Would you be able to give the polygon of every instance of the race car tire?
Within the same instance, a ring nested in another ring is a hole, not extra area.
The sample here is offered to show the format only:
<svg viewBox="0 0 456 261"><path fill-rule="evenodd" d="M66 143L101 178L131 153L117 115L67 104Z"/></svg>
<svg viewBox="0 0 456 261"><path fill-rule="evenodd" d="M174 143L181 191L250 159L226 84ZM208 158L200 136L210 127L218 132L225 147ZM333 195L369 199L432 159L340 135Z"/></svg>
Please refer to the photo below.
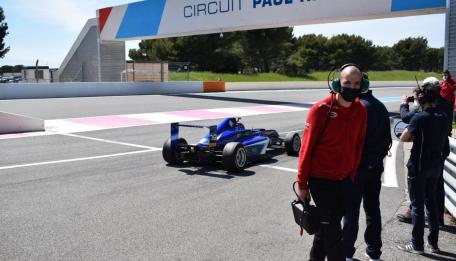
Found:
<svg viewBox="0 0 456 261"><path fill-rule="evenodd" d="M272 147L271 146L276 144L278 142L279 136L278 132L275 130L267 130L266 132L269 139L268 147Z"/></svg>
<svg viewBox="0 0 456 261"><path fill-rule="evenodd" d="M284 141L285 150L288 156L297 156L299 153L301 145L301 139L298 133L288 133L285 138Z"/></svg>
<svg viewBox="0 0 456 261"><path fill-rule="evenodd" d="M179 152L175 149L177 148L173 148L171 142L171 138L168 138L165 142L163 146L162 153L164 160L170 164L178 164L183 162L182 158L180 157ZM183 138L179 138L178 140L178 144L187 144L187 141Z"/></svg>
<svg viewBox="0 0 456 261"><path fill-rule="evenodd" d="M224 169L230 172L239 172L246 168L247 162L247 152L243 145L241 143L237 142L231 142L226 144L223 150L223 163Z"/></svg>

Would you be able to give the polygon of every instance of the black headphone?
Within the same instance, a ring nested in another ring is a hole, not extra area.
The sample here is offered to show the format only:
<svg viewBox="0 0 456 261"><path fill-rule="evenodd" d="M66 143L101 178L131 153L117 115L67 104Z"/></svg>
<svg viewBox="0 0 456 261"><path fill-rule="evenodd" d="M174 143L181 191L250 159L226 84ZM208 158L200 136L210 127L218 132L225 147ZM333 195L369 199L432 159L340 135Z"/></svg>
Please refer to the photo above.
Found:
<svg viewBox="0 0 456 261"><path fill-rule="evenodd" d="M426 84L420 86L420 84L417 89L417 95L418 101L420 105L423 105L428 102L434 102L436 97L436 95L435 90L432 89L433 85L428 83Z"/></svg>
<svg viewBox="0 0 456 261"><path fill-rule="evenodd" d="M370 83L368 79L368 77L366 73L362 72L361 67L356 64L352 63L348 63L343 65L339 68L339 72L343 71L346 67L353 66L357 68L361 71L362 76L361 85L360 87L361 93L367 93L369 89ZM336 93L340 93L341 91L341 83L339 78L333 78L333 80L331 81L330 90ZM329 74L333 73L333 77L334 77L335 70L333 69Z"/></svg>

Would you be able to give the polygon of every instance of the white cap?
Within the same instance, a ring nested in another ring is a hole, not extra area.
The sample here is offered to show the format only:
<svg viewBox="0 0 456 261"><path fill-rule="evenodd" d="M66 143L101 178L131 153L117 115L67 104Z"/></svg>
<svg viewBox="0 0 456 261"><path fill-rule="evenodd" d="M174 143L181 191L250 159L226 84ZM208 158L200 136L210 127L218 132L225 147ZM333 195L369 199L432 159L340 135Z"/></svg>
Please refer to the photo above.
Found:
<svg viewBox="0 0 456 261"><path fill-rule="evenodd" d="M428 77L424 79L422 83L422 85L431 84L429 85L435 86L439 86L439 80L435 77Z"/></svg>

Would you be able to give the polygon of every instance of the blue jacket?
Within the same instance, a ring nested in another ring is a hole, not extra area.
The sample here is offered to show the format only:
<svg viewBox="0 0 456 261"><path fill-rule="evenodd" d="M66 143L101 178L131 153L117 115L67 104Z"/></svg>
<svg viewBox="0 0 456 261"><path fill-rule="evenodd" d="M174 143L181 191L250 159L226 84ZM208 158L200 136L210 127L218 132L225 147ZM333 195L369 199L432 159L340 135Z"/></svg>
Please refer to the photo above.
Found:
<svg viewBox="0 0 456 261"><path fill-rule="evenodd" d="M362 154L362 158L359 166L359 170L376 170L383 171L383 160L387 154L392 142L389 117L389 114L384 104L377 99L372 94L372 90L367 93L360 95L360 101L363 103L367 110L367 125L366 138Z"/></svg>

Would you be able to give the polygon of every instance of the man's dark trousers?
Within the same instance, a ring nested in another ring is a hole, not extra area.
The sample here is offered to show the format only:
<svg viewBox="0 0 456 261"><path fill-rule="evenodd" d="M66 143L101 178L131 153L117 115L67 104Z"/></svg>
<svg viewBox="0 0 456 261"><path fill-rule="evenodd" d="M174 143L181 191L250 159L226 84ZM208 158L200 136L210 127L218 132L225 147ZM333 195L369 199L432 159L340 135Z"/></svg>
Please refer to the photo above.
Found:
<svg viewBox="0 0 456 261"><path fill-rule="evenodd" d="M359 219L361 199L363 200L363 206L366 216L366 229L364 234L364 238L367 245L366 252L371 259L379 259L381 254L382 241L381 240L381 233L382 227L381 223L380 202L379 198L381 187L381 176L384 168L359 170L355 179L354 186L351 195L350 202L344 217L343 238L345 253L345 257L352 258L355 252L355 248L354 246L357 238L359 227Z"/></svg>
<svg viewBox="0 0 456 261"><path fill-rule="evenodd" d="M425 223L424 210L424 206L426 206L426 214L428 218L429 234L428 239L428 243L437 247L439 230L437 213L436 202L436 194L438 178L432 177L424 177L421 175L414 175L409 173L408 180L409 193L412 207L412 221L413 225L412 234L412 242L415 248L421 250L424 248L424 239L423 241Z"/></svg>
<svg viewBox="0 0 456 261"><path fill-rule="evenodd" d="M335 181L310 177L309 180L309 189L317 208L321 218L321 226L319 231L315 234L312 248L310 254L310 260L315 261L324 261L326 256L328 261L345 261L342 239L342 234L341 221L344 214L348 199L348 192L352 189L353 183L350 178L340 181Z"/></svg>

